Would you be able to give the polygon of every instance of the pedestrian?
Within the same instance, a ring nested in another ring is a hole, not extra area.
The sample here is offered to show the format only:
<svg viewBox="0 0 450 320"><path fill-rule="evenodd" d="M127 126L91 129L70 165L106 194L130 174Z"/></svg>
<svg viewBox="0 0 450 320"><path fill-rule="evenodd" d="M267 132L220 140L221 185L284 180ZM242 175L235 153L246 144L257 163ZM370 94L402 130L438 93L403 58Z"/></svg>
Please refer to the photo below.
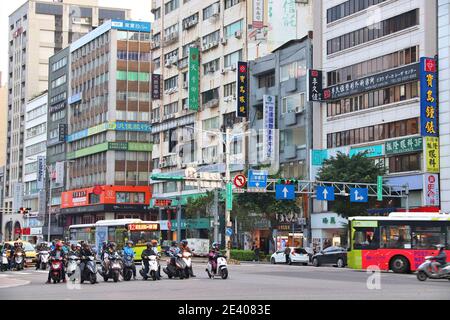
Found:
<svg viewBox="0 0 450 320"><path fill-rule="evenodd" d="M254 251L254 260L252 261L258 261L259 263L259 248L256 242L257 241L254 241L252 247L252 251Z"/></svg>
<svg viewBox="0 0 450 320"><path fill-rule="evenodd" d="M289 259L290 251L289 247L286 247L284 251L286 262L287 265L289 263Z"/></svg>

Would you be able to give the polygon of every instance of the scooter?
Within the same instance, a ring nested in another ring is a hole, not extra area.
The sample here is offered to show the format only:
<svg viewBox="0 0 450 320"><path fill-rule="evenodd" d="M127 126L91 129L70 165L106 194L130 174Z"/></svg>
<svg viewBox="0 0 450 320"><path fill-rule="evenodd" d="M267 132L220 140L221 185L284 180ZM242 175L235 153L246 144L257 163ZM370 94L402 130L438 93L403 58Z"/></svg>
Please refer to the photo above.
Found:
<svg viewBox="0 0 450 320"><path fill-rule="evenodd" d="M450 282L450 264L448 263L445 265L441 266L437 274L433 271L432 262L433 262L435 257L433 256L426 256L424 262L418 267L417 272L417 279L420 281L426 281L428 278L433 279L448 279Z"/></svg>
<svg viewBox="0 0 450 320"><path fill-rule="evenodd" d="M73 281L75 280L73 277L75 274L80 264L80 259L78 256L74 255L70 255L68 258L67 272L66 270L66 272L68 277Z"/></svg>
<svg viewBox="0 0 450 320"><path fill-rule="evenodd" d="M19 251L14 254L15 271L19 271L24 269L25 260L24 257L24 253L23 251Z"/></svg>
<svg viewBox="0 0 450 320"><path fill-rule="evenodd" d="M192 259L191 261L192 254L186 251L182 253L182 258L184 262L186 265L185 273L185 277L188 278L191 276L193 276L192 263Z"/></svg>
<svg viewBox="0 0 450 320"><path fill-rule="evenodd" d="M185 278L186 276L186 264L183 259L181 253L180 253L175 256L175 265L171 264L170 259L169 259L167 263L167 267L162 270L168 275L169 279L176 277L177 277L181 280Z"/></svg>
<svg viewBox="0 0 450 320"><path fill-rule="evenodd" d="M1 271L3 272L8 270L9 268L9 264L7 252L6 251L2 253L1 261L0 270Z"/></svg>
<svg viewBox="0 0 450 320"><path fill-rule="evenodd" d="M109 279L109 278L113 279L114 283L119 281L119 277L122 272L122 263L120 255L116 252L115 253L108 256L107 259L109 259L109 268L107 271L105 262L103 262L102 269L99 273L103 278L106 283Z"/></svg>
<svg viewBox="0 0 450 320"><path fill-rule="evenodd" d="M130 281L133 275L133 270L134 260L132 256L130 255L124 255L123 260L124 264L123 269L123 279L126 281Z"/></svg>
<svg viewBox="0 0 450 320"><path fill-rule="evenodd" d="M94 256L90 256L86 257L85 256L81 257L81 259L82 263L83 261L84 267L82 271L81 269L81 277L80 281L81 285L84 281L88 281L92 284L98 283L97 282L97 275L96 277L97 272L97 268Z"/></svg>
<svg viewBox="0 0 450 320"><path fill-rule="evenodd" d="M159 270L160 269L159 262L159 257L155 255L150 255L152 256L143 256L142 264L142 268L140 271L140 273L144 280L148 280L146 279L151 278L155 281L160 279ZM145 269L144 260L148 260L149 266L149 270L147 274L143 273Z"/></svg>
<svg viewBox="0 0 450 320"><path fill-rule="evenodd" d="M206 271L210 279L213 279L220 276L224 280L228 278L228 276L227 261L225 256L219 254L217 257L217 269L215 273L212 269L212 265L210 261L208 261Z"/></svg>
<svg viewBox="0 0 450 320"><path fill-rule="evenodd" d="M51 278L54 284L56 283L60 283L63 279L62 274L63 263L63 259L61 258L52 257L50 260L50 272Z"/></svg>
<svg viewBox="0 0 450 320"><path fill-rule="evenodd" d="M39 269L46 270L50 255L48 251L40 251L39 254L39 260L40 262Z"/></svg>

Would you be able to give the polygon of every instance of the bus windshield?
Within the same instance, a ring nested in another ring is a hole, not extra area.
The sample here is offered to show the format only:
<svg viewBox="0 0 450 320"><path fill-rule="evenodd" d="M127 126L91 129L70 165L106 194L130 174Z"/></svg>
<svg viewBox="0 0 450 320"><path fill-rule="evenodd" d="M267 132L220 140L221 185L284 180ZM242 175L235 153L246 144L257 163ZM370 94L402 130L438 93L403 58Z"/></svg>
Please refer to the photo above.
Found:
<svg viewBox="0 0 450 320"><path fill-rule="evenodd" d="M159 238L158 232L152 231L130 231L130 240L136 245L141 245L146 243L149 242L154 239L158 240Z"/></svg>

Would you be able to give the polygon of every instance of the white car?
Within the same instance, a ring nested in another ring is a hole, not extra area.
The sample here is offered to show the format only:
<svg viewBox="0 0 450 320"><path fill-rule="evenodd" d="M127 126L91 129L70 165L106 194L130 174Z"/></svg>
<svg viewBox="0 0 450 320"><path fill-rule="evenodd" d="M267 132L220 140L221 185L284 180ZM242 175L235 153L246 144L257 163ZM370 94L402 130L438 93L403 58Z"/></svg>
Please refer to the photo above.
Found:
<svg viewBox="0 0 450 320"><path fill-rule="evenodd" d="M286 262L286 259L285 250L279 250L272 254L270 261L273 264L281 263L285 264L287 263L289 264L300 263L307 266L310 260L310 256L304 248L288 248L290 249L290 253L288 258Z"/></svg>

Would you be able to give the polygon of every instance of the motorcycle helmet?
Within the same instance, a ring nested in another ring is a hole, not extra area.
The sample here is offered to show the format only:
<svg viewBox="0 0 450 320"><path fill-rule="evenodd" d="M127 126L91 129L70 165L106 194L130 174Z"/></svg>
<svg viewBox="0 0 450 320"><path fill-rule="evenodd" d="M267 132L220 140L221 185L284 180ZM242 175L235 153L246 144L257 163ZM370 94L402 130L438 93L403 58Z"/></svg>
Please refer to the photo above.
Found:
<svg viewBox="0 0 450 320"><path fill-rule="evenodd" d="M133 245L134 244L133 241L129 240L127 242L127 246L129 244Z"/></svg>
<svg viewBox="0 0 450 320"><path fill-rule="evenodd" d="M81 248L81 246L78 242L76 245L76 248Z"/></svg>
<svg viewBox="0 0 450 320"><path fill-rule="evenodd" d="M152 243L151 242L147 242L146 245L147 249L150 249L152 247Z"/></svg>
<svg viewBox="0 0 450 320"><path fill-rule="evenodd" d="M212 248L215 249L219 250L220 246L220 244L216 242L215 241L212 245Z"/></svg>
<svg viewBox="0 0 450 320"><path fill-rule="evenodd" d="M56 245L56 249L59 250L63 249L62 248L62 244L61 243L57 243Z"/></svg>
<svg viewBox="0 0 450 320"><path fill-rule="evenodd" d="M71 245L71 250L74 251L76 250L76 245L74 244Z"/></svg>
<svg viewBox="0 0 450 320"><path fill-rule="evenodd" d="M183 246L187 246L188 245L188 241L186 240L182 240L181 243Z"/></svg>
<svg viewBox="0 0 450 320"><path fill-rule="evenodd" d="M177 242L176 241L172 241L171 246L177 246Z"/></svg>
<svg viewBox="0 0 450 320"><path fill-rule="evenodd" d="M157 245L158 243L158 241L156 240L151 240L151 244L153 245Z"/></svg>

